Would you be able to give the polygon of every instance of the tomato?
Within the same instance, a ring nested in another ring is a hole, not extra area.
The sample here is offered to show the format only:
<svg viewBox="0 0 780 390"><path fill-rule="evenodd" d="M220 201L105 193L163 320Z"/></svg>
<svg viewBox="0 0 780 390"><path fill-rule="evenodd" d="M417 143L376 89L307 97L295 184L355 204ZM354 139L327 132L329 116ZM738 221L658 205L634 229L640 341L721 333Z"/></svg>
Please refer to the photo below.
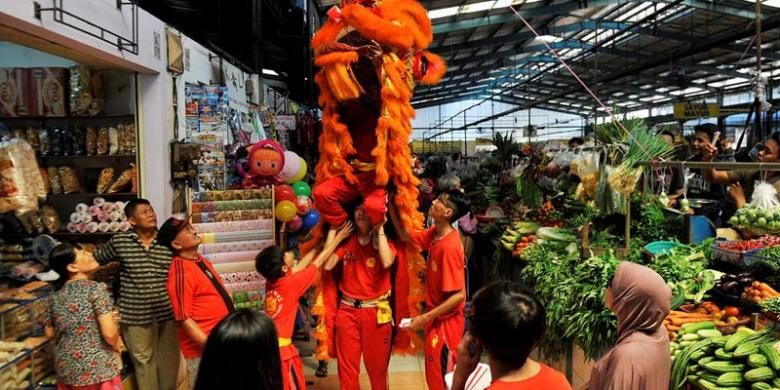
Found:
<svg viewBox="0 0 780 390"><path fill-rule="evenodd" d="M727 317L738 317L740 316L740 312L739 308L731 306L729 306L725 308L725 312Z"/></svg>

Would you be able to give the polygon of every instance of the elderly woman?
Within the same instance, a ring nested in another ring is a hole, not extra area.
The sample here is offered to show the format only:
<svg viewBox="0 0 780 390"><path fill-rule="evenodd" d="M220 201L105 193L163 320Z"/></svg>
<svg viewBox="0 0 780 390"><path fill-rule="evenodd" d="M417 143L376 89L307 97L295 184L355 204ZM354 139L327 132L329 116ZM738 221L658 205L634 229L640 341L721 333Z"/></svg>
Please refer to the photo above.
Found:
<svg viewBox="0 0 780 390"><path fill-rule="evenodd" d="M589 384L584 388L590 390L667 390L671 367L671 361L669 353L670 342L663 326L663 320L670 311L671 291L661 276L649 268L631 262L621 262L610 285L607 289L605 299L606 307L618 317L618 339L614 347L603 356L593 367Z"/></svg>

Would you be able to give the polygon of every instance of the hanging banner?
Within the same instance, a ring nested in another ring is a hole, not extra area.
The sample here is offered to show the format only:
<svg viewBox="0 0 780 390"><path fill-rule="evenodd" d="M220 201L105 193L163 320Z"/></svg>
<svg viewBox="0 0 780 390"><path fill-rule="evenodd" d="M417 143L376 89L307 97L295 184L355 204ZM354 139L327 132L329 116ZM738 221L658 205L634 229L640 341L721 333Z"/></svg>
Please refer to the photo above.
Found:
<svg viewBox="0 0 780 390"><path fill-rule="evenodd" d="M675 119L693 119L707 117L716 117L720 116L720 105L716 103L692 102L687 102L683 103L674 103L673 108L673 114Z"/></svg>

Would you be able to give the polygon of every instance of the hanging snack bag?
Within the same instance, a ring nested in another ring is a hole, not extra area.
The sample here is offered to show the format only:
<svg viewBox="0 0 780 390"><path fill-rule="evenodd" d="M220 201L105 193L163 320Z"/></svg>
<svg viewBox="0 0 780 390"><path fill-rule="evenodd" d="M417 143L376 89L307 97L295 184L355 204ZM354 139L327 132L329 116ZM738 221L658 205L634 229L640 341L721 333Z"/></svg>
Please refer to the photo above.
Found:
<svg viewBox="0 0 780 390"><path fill-rule="evenodd" d="M80 185L77 174L74 168L68 166L59 167L59 172L62 185L63 189L63 193L67 194L80 192Z"/></svg>
<svg viewBox="0 0 780 390"><path fill-rule="evenodd" d="M109 140L109 130L105 127L101 127L98 132L97 137L97 146L96 150L98 155L104 155L108 154L110 141Z"/></svg>
<svg viewBox="0 0 780 390"><path fill-rule="evenodd" d="M63 130L59 128L55 128L49 133L50 137L49 141L50 143L50 155L56 156L60 156L64 155L65 137Z"/></svg>
<svg viewBox="0 0 780 390"><path fill-rule="evenodd" d="M138 192L138 182L137 167L133 164L131 164L132 169L131 186L131 192L137 194Z"/></svg>
<svg viewBox="0 0 780 390"><path fill-rule="evenodd" d="M55 167L48 167L47 169L49 182L50 192L55 195L62 194L62 185L58 169Z"/></svg>
<svg viewBox="0 0 780 390"><path fill-rule="evenodd" d="M93 127L87 127L85 136L86 150L87 155L91 156L96 154L97 144L97 130Z"/></svg>
<svg viewBox="0 0 780 390"><path fill-rule="evenodd" d="M46 191L33 149L24 139L13 139L6 142L0 142L0 213L11 211L37 210L38 200L46 199Z"/></svg>
<svg viewBox="0 0 780 390"><path fill-rule="evenodd" d="M59 231L61 223L57 212L52 206L47 204L42 207L42 221L44 226L49 233L53 234Z"/></svg>
<svg viewBox="0 0 780 390"><path fill-rule="evenodd" d="M119 150L119 133L117 127L109 127L109 150L108 155L116 155Z"/></svg>
<svg viewBox="0 0 780 390"><path fill-rule="evenodd" d="M40 151L41 155L46 156L51 153L50 147L49 136L49 130L44 128L40 128L42 129L38 129L38 135L40 146Z"/></svg>
<svg viewBox="0 0 780 390"><path fill-rule="evenodd" d="M110 187L108 190L108 193L116 193L120 191L124 188L131 183L134 170L134 168L132 167L123 171L121 175L117 179Z"/></svg>
<svg viewBox="0 0 780 390"><path fill-rule="evenodd" d="M105 193L109 188L114 179L114 169L111 167L105 167L101 172L98 180L96 192L99 194Z"/></svg>

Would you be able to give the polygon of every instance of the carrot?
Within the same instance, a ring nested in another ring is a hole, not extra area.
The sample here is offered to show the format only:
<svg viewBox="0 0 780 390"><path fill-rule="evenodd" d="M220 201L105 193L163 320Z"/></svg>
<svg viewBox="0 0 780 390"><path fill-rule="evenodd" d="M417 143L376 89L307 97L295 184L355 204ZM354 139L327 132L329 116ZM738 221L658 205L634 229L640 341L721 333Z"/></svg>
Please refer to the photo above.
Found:
<svg viewBox="0 0 780 390"><path fill-rule="evenodd" d="M680 330L681 328L681 326L670 325L665 328L670 332L676 332Z"/></svg>
<svg viewBox="0 0 780 390"><path fill-rule="evenodd" d="M710 318L710 315L706 313L693 313L675 312L671 312L667 318Z"/></svg>
<svg viewBox="0 0 780 390"><path fill-rule="evenodd" d="M776 296L780 295L779 293L766 283L760 283L758 287L758 288L761 292L765 292L772 295L772 296Z"/></svg>
<svg viewBox="0 0 780 390"><path fill-rule="evenodd" d="M683 325L687 323L694 323L701 322L709 320L709 317L699 318L682 318L676 317L671 319L671 321L674 326L679 326Z"/></svg>

